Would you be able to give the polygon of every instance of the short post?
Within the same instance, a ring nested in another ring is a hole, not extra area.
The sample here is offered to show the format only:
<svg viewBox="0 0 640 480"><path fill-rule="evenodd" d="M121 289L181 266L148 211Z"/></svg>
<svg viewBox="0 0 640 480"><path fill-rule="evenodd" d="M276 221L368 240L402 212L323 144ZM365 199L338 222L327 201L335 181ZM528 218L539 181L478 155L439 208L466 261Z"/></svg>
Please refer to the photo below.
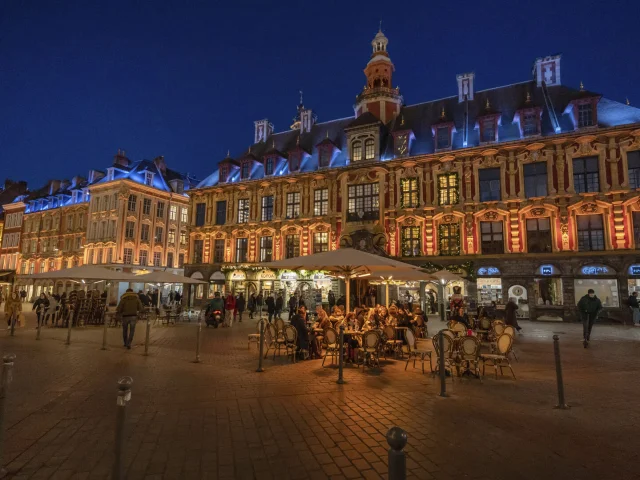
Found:
<svg viewBox="0 0 640 480"><path fill-rule="evenodd" d="M201 337L202 325L200 318L198 321L197 334L196 353L196 357L194 361L194 363L201 363L200 356Z"/></svg>
<svg viewBox="0 0 640 480"><path fill-rule="evenodd" d="M568 409L571 407L566 404L565 400L562 369L560 354L559 341L559 335L553 335L555 361L557 382L558 398L558 404L553 408L560 409Z"/></svg>
<svg viewBox="0 0 640 480"><path fill-rule="evenodd" d="M148 356L150 354L148 353L149 345L150 334L151 322L149 316L147 316L146 325L145 341L145 345L144 356Z"/></svg>
<svg viewBox="0 0 640 480"><path fill-rule="evenodd" d="M106 315L103 315L103 320L104 318L103 325L103 337L102 346L101 350L107 350L107 346L108 326L107 319Z"/></svg>
<svg viewBox="0 0 640 480"><path fill-rule="evenodd" d="M440 364L439 373L441 387L439 396L443 397L447 397L446 390L446 374L445 363L444 340L444 333L442 329L438 334L439 353L439 366Z"/></svg>
<svg viewBox="0 0 640 480"><path fill-rule="evenodd" d="M131 398L131 386L133 382L132 377L121 377L118 382L117 407L116 421L114 461L112 471L112 480L123 480L125 476L123 469L122 455L124 439L124 429L126 417L126 408Z"/></svg>
<svg viewBox="0 0 640 480"><path fill-rule="evenodd" d="M71 315L68 321L67 336L65 344L68 345L70 345L71 341L71 336L72 322L72 318Z"/></svg>
<svg viewBox="0 0 640 480"><path fill-rule="evenodd" d="M3 358L2 374L0 388L0 478L6 477L7 472L4 466L4 424L5 404L7 396L9 384L12 382L13 367L16 356L13 354L6 354Z"/></svg>
<svg viewBox="0 0 640 480"><path fill-rule="evenodd" d="M263 359L264 337L264 329L265 323L262 318L261 320L259 320L260 329L259 344L259 362L258 367L256 371L257 372L261 373L265 371L263 367Z"/></svg>
<svg viewBox="0 0 640 480"><path fill-rule="evenodd" d="M345 329L344 324L341 324L339 328L339 366L338 364L339 370L339 376L337 382L339 384L344 384L345 382L343 378L343 367L344 345L344 331Z"/></svg>
<svg viewBox="0 0 640 480"><path fill-rule="evenodd" d="M395 426L389 430L386 436L387 442L389 446L388 455L388 480L406 480L406 456L403 450L407 442L407 433L399 427Z"/></svg>

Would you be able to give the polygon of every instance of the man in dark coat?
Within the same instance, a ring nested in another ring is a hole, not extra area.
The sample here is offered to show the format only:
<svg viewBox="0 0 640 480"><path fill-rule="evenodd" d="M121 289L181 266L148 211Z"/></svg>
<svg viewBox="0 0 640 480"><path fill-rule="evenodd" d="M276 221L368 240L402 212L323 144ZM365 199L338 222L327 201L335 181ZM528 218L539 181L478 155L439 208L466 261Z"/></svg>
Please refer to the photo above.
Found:
<svg viewBox="0 0 640 480"><path fill-rule="evenodd" d="M334 294L333 291L330 290L328 294L328 300L329 308L329 312L332 312L334 307L336 303L336 299Z"/></svg>
<svg viewBox="0 0 640 480"><path fill-rule="evenodd" d="M284 301L282 293L279 293L275 301L275 314L276 318L281 318L281 314L283 309L284 303Z"/></svg>
<svg viewBox="0 0 640 480"><path fill-rule="evenodd" d="M289 307L289 319L293 319L291 318L295 315L298 305L298 300L295 294L292 294L290 298L288 303Z"/></svg>
<svg viewBox="0 0 640 480"><path fill-rule="evenodd" d="M306 310L304 307L300 307L295 315L294 314L289 323L296 329L297 333L297 343L298 351L303 350L309 351L309 333L306 324Z"/></svg>
<svg viewBox="0 0 640 480"><path fill-rule="evenodd" d="M238 314L238 321L242 323L242 316L245 309L246 303L244 296L245 295L241 292L236 300L236 310Z"/></svg>
<svg viewBox="0 0 640 480"><path fill-rule="evenodd" d="M505 307L505 318L506 324L515 327L518 332L520 332L522 328L518 324L516 313L518 309L518 306L514 298L509 298L509 300Z"/></svg>
<svg viewBox="0 0 640 480"><path fill-rule="evenodd" d="M266 302L267 309L268 315L268 319L269 323L271 323L273 319L273 317L276 311L276 308L275 301L272 294L271 294L267 297Z"/></svg>
<svg viewBox="0 0 640 480"><path fill-rule="evenodd" d="M603 308L600 299L595 295L595 291L593 289L589 289L587 294L582 297L578 303L578 308L583 324L583 338L584 336L583 344L584 348L587 348L589 344L591 331L594 323L599 313Z"/></svg>

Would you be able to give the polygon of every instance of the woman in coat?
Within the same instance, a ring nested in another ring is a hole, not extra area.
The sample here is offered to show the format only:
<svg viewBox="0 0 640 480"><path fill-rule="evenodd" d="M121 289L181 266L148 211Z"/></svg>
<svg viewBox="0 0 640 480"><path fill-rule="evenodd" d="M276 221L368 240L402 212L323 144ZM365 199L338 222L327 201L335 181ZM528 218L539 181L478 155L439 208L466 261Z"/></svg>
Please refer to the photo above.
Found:
<svg viewBox="0 0 640 480"><path fill-rule="evenodd" d="M7 324L10 328L12 322L16 321L18 316L22 311L22 304L19 293L17 291L13 291L7 298L5 302L5 306L4 310L6 315L7 320Z"/></svg>
<svg viewBox="0 0 640 480"><path fill-rule="evenodd" d="M37 317L37 324L40 325L44 324L45 318L45 314L48 308L50 303L45 294L46 293L41 293L39 297L33 304L32 311L36 311Z"/></svg>

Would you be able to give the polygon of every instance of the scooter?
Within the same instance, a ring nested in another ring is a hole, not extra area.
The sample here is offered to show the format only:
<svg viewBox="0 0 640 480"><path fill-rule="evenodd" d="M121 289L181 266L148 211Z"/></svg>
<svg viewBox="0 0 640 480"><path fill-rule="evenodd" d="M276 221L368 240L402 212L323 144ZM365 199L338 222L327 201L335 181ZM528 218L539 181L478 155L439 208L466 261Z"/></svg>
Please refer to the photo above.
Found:
<svg viewBox="0 0 640 480"><path fill-rule="evenodd" d="M218 310L214 310L205 319L207 327L212 326L217 329L219 325L223 323L223 318L222 311Z"/></svg>

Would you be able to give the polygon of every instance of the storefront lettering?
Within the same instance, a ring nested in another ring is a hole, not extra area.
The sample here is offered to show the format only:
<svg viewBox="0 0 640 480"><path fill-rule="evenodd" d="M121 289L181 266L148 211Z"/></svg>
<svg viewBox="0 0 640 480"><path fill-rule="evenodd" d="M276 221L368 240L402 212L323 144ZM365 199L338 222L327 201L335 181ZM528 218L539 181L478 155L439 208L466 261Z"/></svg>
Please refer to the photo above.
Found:
<svg viewBox="0 0 640 480"><path fill-rule="evenodd" d="M481 276L500 275L500 270L496 267L482 267L478 269L477 273L480 277Z"/></svg>
<svg viewBox="0 0 640 480"><path fill-rule="evenodd" d="M639 276L640 276L640 264L636 264L638 265L631 265L629 269L629 271L630 275Z"/></svg>
<svg viewBox="0 0 640 480"><path fill-rule="evenodd" d="M541 275L552 275L553 273L554 267L551 265L544 265L540 267Z"/></svg>
<svg viewBox="0 0 640 480"><path fill-rule="evenodd" d="M609 273L609 269L607 267L603 266L586 266L582 267L581 272L584 275L600 275L607 274Z"/></svg>

